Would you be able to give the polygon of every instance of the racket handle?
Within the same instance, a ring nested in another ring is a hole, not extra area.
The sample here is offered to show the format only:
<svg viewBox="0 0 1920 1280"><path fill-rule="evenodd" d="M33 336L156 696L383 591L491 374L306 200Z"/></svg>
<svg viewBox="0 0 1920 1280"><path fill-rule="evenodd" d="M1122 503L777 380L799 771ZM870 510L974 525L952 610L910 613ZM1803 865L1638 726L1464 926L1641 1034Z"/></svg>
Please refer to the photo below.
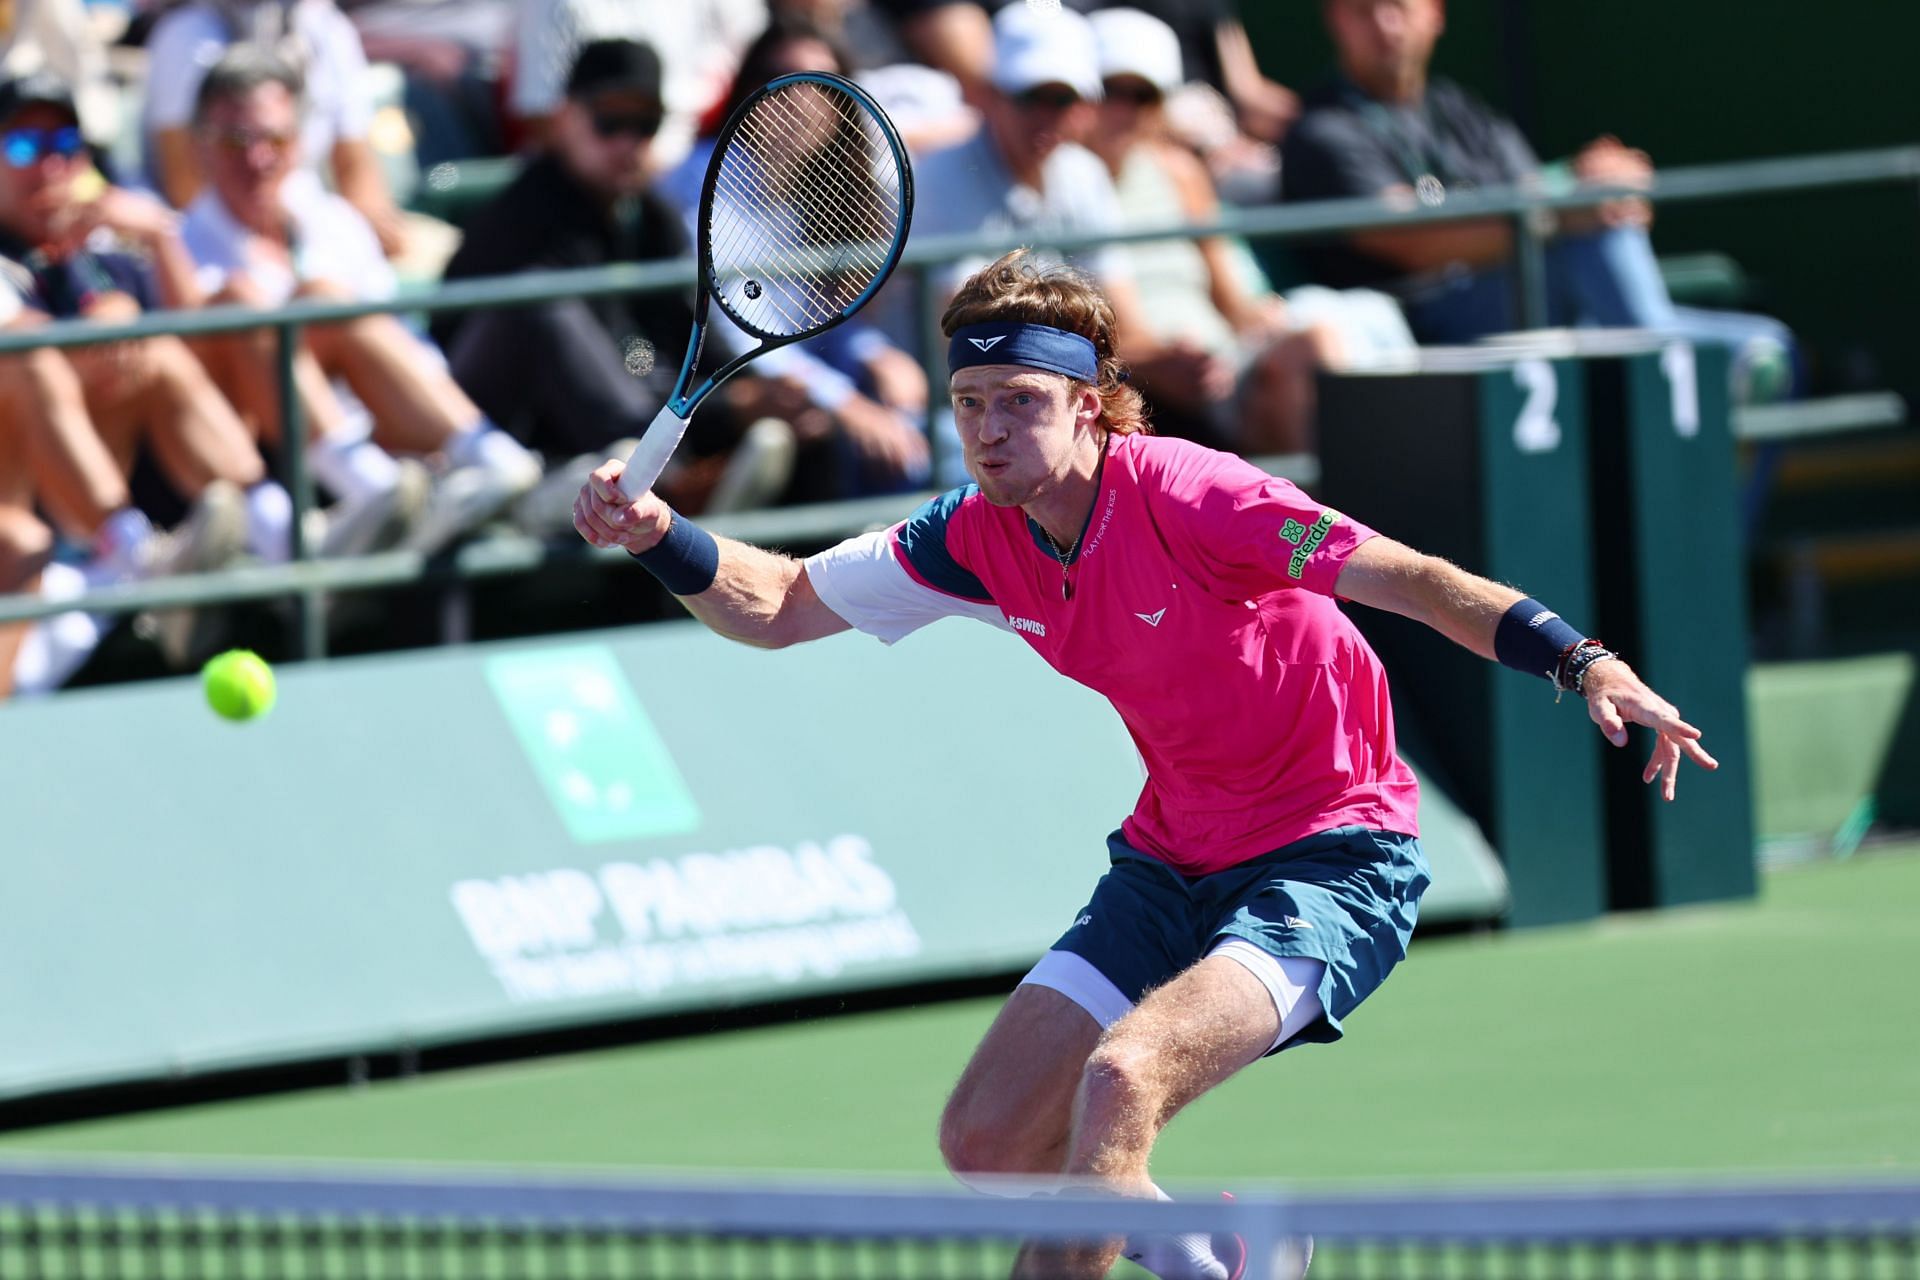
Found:
<svg viewBox="0 0 1920 1280"><path fill-rule="evenodd" d="M628 459L619 485L632 498L637 499L652 487L685 434L690 418L680 416L669 407L663 407L652 421Z"/></svg>

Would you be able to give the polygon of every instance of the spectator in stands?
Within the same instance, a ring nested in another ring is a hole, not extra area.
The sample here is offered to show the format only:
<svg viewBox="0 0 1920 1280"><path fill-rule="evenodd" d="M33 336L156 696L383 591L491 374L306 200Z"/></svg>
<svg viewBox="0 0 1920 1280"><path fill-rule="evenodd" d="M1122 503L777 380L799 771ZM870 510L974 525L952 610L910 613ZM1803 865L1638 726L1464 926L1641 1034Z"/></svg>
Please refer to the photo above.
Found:
<svg viewBox="0 0 1920 1280"><path fill-rule="evenodd" d="M813 25L839 53L843 69L876 98L896 126L910 152L929 150L963 140L979 127L979 115L970 105L960 77L949 68L967 69L977 79L984 79L991 62L991 23L983 8L971 0L945 0L928 14L945 29L938 32L939 67L919 58L907 48L905 26L866 0L769 0L769 26L790 20Z"/></svg>
<svg viewBox="0 0 1920 1280"><path fill-rule="evenodd" d="M73 86L83 134L93 143L105 146L117 135L120 118L119 96L108 69L106 50L82 0L9 0L0 6L0 78L17 78L38 71L48 71Z"/></svg>
<svg viewBox="0 0 1920 1280"><path fill-rule="evenodd" d="M990 83L979 95L985 126L975 137L917 160L914 235L994 233L1025 236L1044 246L1049 235L1117 232L1123 228L1122 214L1105 164L1081 144L1095 124L1101 91L1096 38L1087 19L1071 10L1046 11L1015 3L995 16L995 62ZM1115 309L1120 347L1156 413L1166 412L1169 423L1207 421L1211 404L1231 396L1236 378L1231 364L1183 335L1163 340L1155 336L1133 276L1129 254L1117 246L1102 246L1070 253L1066 258L1098 280ZM961 279L988 259L979 257L941 267L933 282L938 298L948 297ZM957 466L957 448L944 455ZM956 470L942 479L960 480Z"/></svg>
<svg viewBox="0 0 1920 1280"><path fill-rule="evenodd" d="M302 74L307 94L300 149L308 181L318 185L322 169L330 171L333 187L370 222L386 255L396 258L407 248L407 225L393 198L369 136L373 108L365 88L367 64L357 32L331 0L192 0L160 17L147 40L149 73L143 123L153 180L172 205L183 209L199 192L205 181L192 135L193 111L201 78L229 46L246 42L278 53Z"/></svg>
<svg viewBox="0 0 1920 1280"><path fill-rule="evenodd" d="M690 147L700 118L722 97L737 68L740 52L766 22L766 0L660 0L656 3L635 3L631 0L518 0L509 112L526 147L547 142L555 113L561 109L569 74L582 47L596 40L622 39L645 43L660 56L662 122L650 156L656 172L678 162Z"/></svg>
<svg viewBox="0 0 1920 1280"><path fill-rule="evenodd" d="M868 321L856 318L813 340L769 353L755 361L758 374L792 379L805 390L814 412L803 412L793 424L807 447L802 450L799 499L825 499L897 492L927 481L928 450L924 430L928 401L927 380L919 362ZM777 76L810 71L846 74L845 59L820 28L804 18L776 15L743 55L740 72L726 98L715 108L689 156L659 181L657 191L678 208L692 237L696 229L701 189L722 123L748 97ZM752 345L749 338L717 311L710 320L713 339L737 351Z"/></svg>
<svg viewBox="0 0 1920 1280"><path fill-rule="evenodd" d="M1165 120L1173 134L1203 157L1221 197L1233 204L1262 205L1278 199L1279 159L1277 145L1301 109L1298 96L1262 72L1232 0L1094 0L1091 13L1110 7L1136 7L1163 21L1176 33L1185 74L1183 83L1166 91Z"/></svg>
<svg viewBox="0 0 1920 1280"><path fill-rule="evenodd" d="M428 172L439 163L498 154L503 146L497 78L499 55L509 42L513 17L511 0L339 0L339 6L354 26L369 62L397 65L404 75L403 97L406 115L415 135L414 158L418 170Z"/></svg>
<svg viewBox="0 0 1920 1280"><path fill-rule="evenodd" d="M1136 281L1154 336L1164 341L1183 334L1237 369L1234 395L1201 405L1202 420L1175 422L1176 413L1164 407L1156 416L1157 429L1241 452L1298 452L1310 449L1315 368L1343 362L1337 332L1327 323L1296 329L1284 301L1273 294L1242 243L1223 236L1135 243L1129 247ZM1205 165L1189 149L1169 138L1164 115L1165 96L1184 82L1181 45L1171 27L1144 11L1118 8L1097 10L1089 17L1098 39L1103 95L1090 145L1107 165L1125 222L1145 226L1215 220L1220 203Z"/></svg>
<svg viewBox="0 0 1920 1280"><path fill-rule="evenodd" d="M376 314L337 324L306 327L298 375L315 473L341 500L322 551L348 555L394 543L431 554L496 514L533 487L541 471L539 459L489 421L449 375L439 354L388 314ZM207 183L188 207L182 235L198 266L199 286L218 301L271 308L293 299L382 300L394 296L395 278L368 223L350 203L300 179L301 77L279 55L255 46L235 46L202 77L193 118L197 168ZM267 436L279 437L279 386L271 332L215 342L214 373L235 403ZM392 454L443 457L447 464L428 499L419 469L402 470ZM338 378L366 410L354 422L329 380Z"/></svg>
<svg viewBox="0 0 1920 1280"><path fill-rule="evenodd" d="M290 539L291 499L267 476L255 443L192 351L176 337L157 337L81 348L36 350L0 361L0 397L13 459L0 467L8 487L0 503L16 513L36 504L87 555L87 580L99 583L219 567L247 548L265 559L284 558ZM70 85L47 73L0 83L0 272L6 329L27 329L61 318L125 323L154 308L198 305L199 289L173 213L151 198L104 184L84 149ZM158 534L131 494L130 475L144 451L192 513L173 535ZM175 662L187 661L193 620L178 612L161 619L163 647Z"/></svg>
<svg viewBox="0 0 1920 1280"><path fill-rule="evenodd" d="M527 307L439 315L436 330L458 382L490 416L549 457L552 477L520 511L522 521L543 532L568 528L581 474L643 433L671 393L691 324L691 305L683 295L653 294L565 299ZM679 213L646 186L651 142L663 118L660 59L648 45L624 39L588 43L569 75L567 95L553 116L551 138L506 190L470 217L462 246L447 267L450 280L536 270L681 260L691 253ZM745 373L730 380L702 406L662 483L678 505L709 510L761 504L784 489L791 473L793 442L786 420L808 407L796 387Z"/></svg>
<svg viewBox="0 0 1920 1280"><path fill-rule="evenodd" d="M1445 26L1444 0L1321 0L1339 60L1339 76L1310 97L1284 148L1285 197L1291 201L1383 195L1440 207L1451 189L1543 181L1543 168L1516 127L1455 84L1428 76L1431 54ZM1730 347L1736 352L1736 385L1786 382L1791 338L1783 326L1767 317L1675 307L1662 281L1648 236L1651 211L1646 201L1628 197L1559 216L1546 255L1550 317L1554 323L1648 328ZM1425 342L1462 342L1518 327L1513 297L1512 232L1506 219L1488 219L1430 227L1367 231L1302 251L1313 278L1326 284L1380 286L1398 295L1416 334ZM1604 136L1575 154L1567 171L1576 181L1619 186L1643 185L1653 174L1647 156Z"/></svg>

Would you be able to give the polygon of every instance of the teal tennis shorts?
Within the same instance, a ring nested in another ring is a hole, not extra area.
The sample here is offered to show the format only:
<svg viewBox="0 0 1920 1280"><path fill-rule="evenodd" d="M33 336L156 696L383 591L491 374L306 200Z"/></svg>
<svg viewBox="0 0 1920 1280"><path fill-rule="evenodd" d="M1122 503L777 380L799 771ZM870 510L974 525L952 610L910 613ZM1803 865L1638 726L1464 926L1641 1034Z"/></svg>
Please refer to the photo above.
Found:
<svg viewBox="0 0 1920 1280"><path fill-rule="evenodd" d="M1318 995L1325 1015L1278 1048L1340 1039L1343 1019L1380 985L1405 954L1416 923L1420 899L1431 880L1417 837L1354 826L1324 831L1222 871L1189 877L1130 847L1116 830L1108 839L1111 867L1074 923L1052 948L1081 956L1135 1004L1148 991L1167 982L1229 939L1242 939L1277 957L1309 957L1326 964Z"/></svg>

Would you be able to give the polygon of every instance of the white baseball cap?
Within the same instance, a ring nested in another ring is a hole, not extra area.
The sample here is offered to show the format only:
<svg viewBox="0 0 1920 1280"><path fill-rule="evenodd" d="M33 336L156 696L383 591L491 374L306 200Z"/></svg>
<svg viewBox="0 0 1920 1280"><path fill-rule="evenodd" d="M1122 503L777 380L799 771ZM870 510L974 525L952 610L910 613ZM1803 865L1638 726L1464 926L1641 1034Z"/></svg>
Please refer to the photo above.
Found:
<svg viewBox="0 0 1920 1280"><path fill-rule="evenodd" d="M1160 19L1137 8L1100 9L1089 16L1096 36L1099 71L1103 79L1124 75L1140 77L1168 94L1185 82L1179 39L1173 29Z"/></svg>
<svg viewBox="0 0 1920 1280"><path fill-rule="evenodd" d="M1090 102L1101 98L1101 80L1095 32L1088 19L1077 12L1041 2L1013 1L994 15L995 61L992 82L1004 93L1017 94L1044 84L1064 84Z"/></svg>

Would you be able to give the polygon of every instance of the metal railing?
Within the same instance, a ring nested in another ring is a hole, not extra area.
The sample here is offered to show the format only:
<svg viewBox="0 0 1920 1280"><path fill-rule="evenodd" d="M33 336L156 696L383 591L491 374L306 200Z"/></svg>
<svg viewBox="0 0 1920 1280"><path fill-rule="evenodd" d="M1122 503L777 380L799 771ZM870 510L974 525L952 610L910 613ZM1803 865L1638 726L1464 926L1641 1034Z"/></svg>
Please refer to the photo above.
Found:
<svg viewBox="0 0 1920 1280"><path fill-rule="evenodd" d="M1638 195L1664 204L1861 185L1914 183L1920 195L1920 146L1666 169L1647 187L1489 187L1453 193L1438 207L1366 197L1255 209L1228 209L1214 222L1141 225L1110 233L922 236L909 243L901 264L919 269L1038 243L1059 251L1214 234L1273 241L1499 217L1515 227L1518 313L1527 327L1543 326L1546 316L1542 212L1590 207L1607 199ZM313 504L292 367L302 328L384 313L438 313L690 288L696 276L692 260L538 272L444 284L427 293L363 302L296 301L270 310L228 306L144 315L133 322L108 324L66 319L29 330L0 332L0 355L37 348L63 348L172 335L190 339L264 328L275 330L282 410L284 479L301 512ZM33 620L77 609L109 613L292 596L302 603L295 657L325 656L324 596L329 592L437 581L456 582L530 571L557 556L617 555L511 535L468 544L435 558L400 551L327 561L307 559L295 518L293 562L110 586L58 601L32 596L0 596L0 623ZM703 521L719 533L761 541L823 541L896 519L922 494L770 510ZM944 382L944 351L931 324L923 355L935 387ZM921 317L936 315L924 270L910 276ZM1278 470L1298 469L1301 460L1282 461Z"/></svg>

